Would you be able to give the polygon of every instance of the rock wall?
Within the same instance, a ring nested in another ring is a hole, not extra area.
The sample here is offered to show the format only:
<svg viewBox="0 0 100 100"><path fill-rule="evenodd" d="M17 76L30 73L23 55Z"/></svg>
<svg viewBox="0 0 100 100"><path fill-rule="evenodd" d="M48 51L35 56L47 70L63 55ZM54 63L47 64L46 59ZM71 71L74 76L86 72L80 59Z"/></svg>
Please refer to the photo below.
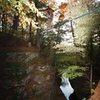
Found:
<svg viewBox="0 0 100 100"><path fill-rule="evenodd" d="M47 62L47 59L39 58L38 49L37 51L36 47L28 47L28 46L27 42L24 41L15 36L9 35L11 34L1 33L0 36L0 100L66 100L60 89L58 85L55 81L55 71L50 65L50 63L48 59L48 61L49 63L44 63L42 64L41 60L44 60L44 62ZM40 59L40 61L37 60Z"/></svg>
<svg viewBox="0 0 100 100"><path fill-rule="evenodd" d="M60 100L67 100L64 97L64 96L57 85L55 81L55 71L50 65L46 64L36 64L35 60L38 59L38 53L36 52L32 52L26 51L28 52L18 51L14 51L12 52L0 52L0 59L1 71L0 88L0 100L59 100L59 98L61 98Z"/></svg>
<svg viewBox="0 0 100 100"><path fill-rule="evenodd" d="M100 81L99 81L97 86L94 91L94 94L90 97L91 98L87 100L100 100Z"/></svg>
<svg viewBox="0 0 100 100"><path fill-rule="evenodd" d="M28 84L30 84L30 83L33 79L33 71L34 67L33 63L29 63L34 59L37 57L38 57L38 53L30 52L22 52L24 51L20 52L18 51L16 52L0 52L0 63L1 69L0 73L1 71L0 87L0 100L22 100L27 97L29 96L28 91L26 92L27 87L28 89Z"/></svg>

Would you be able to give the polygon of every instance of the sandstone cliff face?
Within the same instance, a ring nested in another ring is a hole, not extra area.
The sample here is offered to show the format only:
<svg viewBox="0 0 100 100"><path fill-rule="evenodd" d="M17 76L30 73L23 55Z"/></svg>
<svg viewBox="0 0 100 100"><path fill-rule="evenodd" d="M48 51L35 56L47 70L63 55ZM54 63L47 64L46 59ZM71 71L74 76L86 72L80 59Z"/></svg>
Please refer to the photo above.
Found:
<svg viewBox="0 0 100 100"><path fill-rule="evenodd" d="M99 81L97 86L94 91L94 94L91 96L89 100L100 100L100 81Z"/></svg>
<svg viewBox="0 0 100 100"><path fill-rule="evenodd" d="M0 87L0 99L3 100L29 100L27 99L32 100L66 100L64 96L59 88L59 87L55 80L55 71L50 65L46 64L42 64L38 63L36 64L34 63L34 59L38 57L38 54L33 52L23 52L15 51L13 52L5 52L7 53L0 52L0 55L5 56L7 56L2 59L2 57L0 60L2 60L2 64L0 65L4 68L1 68L1 72Z"/></svg>
<svg viewBox="0 0 100 100"><path fill-rule="evenodd" d="M39 54L37 49L34 47L27 47L27 45L23 45L26 43L21 43L21 41L15 37L14 38L11 36L7 35L7 36L0 37L1 39L2 37L1 43L2 41L2 45L0 45L0 100L66 100L55 80L55 71L51 66L49 63L43 63L45 64L40 63L42 59L39 58ZM3 43L3 37L5 41ZM44 59L44 62L46 62L46 59ZM16 43L18 44L16 47ZM39 61L36 59L40 59ZM21 44L21 46L18 45ZM11 42L6 42L9 41ZM12 42L15 41L17 42Z"/></svg>

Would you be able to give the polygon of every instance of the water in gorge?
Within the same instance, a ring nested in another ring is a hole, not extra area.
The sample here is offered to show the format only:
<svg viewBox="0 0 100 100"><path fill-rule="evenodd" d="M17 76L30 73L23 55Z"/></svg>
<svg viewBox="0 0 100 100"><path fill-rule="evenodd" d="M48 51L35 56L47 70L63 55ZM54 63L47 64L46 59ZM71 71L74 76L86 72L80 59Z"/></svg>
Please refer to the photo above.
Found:
<svg viewBox="0 0 100 100"><path fill-rule="evenodd" d="M69 100L69 96L73 93L74 93L74 90L71 85L68 78L63 77L61 81L60 89L61 89L65 96L67 100Z"/></svg>

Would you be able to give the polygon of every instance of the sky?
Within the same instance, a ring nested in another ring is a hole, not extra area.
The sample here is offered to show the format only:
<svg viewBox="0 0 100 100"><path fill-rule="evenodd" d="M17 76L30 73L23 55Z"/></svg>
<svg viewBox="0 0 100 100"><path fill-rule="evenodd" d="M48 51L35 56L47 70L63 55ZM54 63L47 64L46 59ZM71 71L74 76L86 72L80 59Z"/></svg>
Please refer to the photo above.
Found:
<svg viewBox="0 0 100 100"><path fill-rule="evenodd" d="M59 5L62 3L60 2L65 2L69 0L55 0L58 4Z"/></svg>
<svg viewBox="0 0 100 100"><path fill-rule="evenodd" d="M54 1L61 2L65 2L69 0L56 0Z"/></svg>
<svg viewBox="0 0 100 100"><path fill-rule="evenodd" d="M63 2L63 3L69 1L67 0L54 0L59 4L55 5L57 6L57 9L59 5ZM59 17L55 16L53 22L54 24L59 21L58 20ZM59 14L57 15L59 16ZM56 14L56 13L55 12L55 14Z"/></svg>
<svg viewBox="0 0 100 100"><path fill-rule="evenodd" d="M59 5L61 2L67 2L69 0L54 0L58 2ZM100 1L100 0L96 0L96 1Z"/></svg>

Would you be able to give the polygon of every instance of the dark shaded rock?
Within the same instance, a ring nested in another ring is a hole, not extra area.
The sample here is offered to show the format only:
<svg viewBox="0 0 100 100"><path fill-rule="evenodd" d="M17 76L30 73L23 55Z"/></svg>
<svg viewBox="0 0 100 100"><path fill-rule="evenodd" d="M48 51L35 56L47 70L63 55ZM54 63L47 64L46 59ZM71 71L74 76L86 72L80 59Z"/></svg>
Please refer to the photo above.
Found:
<svg viewBox="0 0 100 100"><path fill-rule="evenodd" d="M72 100L79 100L75 92L74 93L70 95L69 99Z"/></svg>
<svg viewBox="0 0 100 100"><path fill-rule="evenodd" d="M90 95L90 89L89 91L90 88L88 82L89 82L88 79L87 79L84 77L80 77L76 78L70 81L70 82L72 86L75 91L75 95L77 96L79 100L82 100L84 98L88 98L89 93Z"/></svg>

